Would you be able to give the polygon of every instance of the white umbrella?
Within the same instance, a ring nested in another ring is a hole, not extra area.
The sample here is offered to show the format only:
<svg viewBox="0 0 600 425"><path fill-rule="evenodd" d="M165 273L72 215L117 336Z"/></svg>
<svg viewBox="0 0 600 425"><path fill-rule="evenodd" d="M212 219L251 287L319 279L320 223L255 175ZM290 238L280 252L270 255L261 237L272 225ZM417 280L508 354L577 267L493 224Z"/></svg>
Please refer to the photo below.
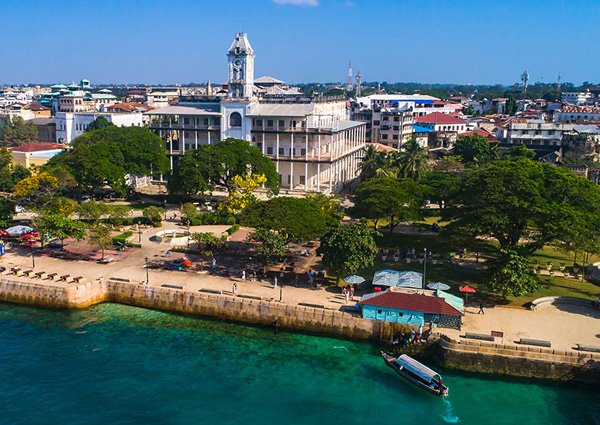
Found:
<svg viewBox="0 0 600 425"><path fill-rule="evenodd" d="M450 286L441 282L437 282L426 285L428 288L434 290L442 290L444 291L450 289Z"/></svg>
<svg viewBox="0 0 600 425"><path fill-rule="evenodd" d="M34 231L34 229L28 226L20 225L16 226L14 226L7 229L4 231L7 233L11 236L21 236Z"/></svg>
<svg viewBox="0 0 600 425"><path fill-rule="evenodd" d="M365 280L363 277L355 275L351 275L343 279L346 283L353 284L359 284L365 281Z"/></svg>

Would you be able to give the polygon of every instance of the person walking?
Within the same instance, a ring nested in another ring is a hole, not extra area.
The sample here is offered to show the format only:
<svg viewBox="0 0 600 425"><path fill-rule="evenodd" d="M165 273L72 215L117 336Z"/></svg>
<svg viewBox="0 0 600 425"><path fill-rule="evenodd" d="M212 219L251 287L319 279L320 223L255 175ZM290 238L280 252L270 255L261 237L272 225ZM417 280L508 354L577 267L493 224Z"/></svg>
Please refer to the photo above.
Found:
<svg viewBox="0 0 600 425"><path fill-rule="evenodd" d="M274 289L277 289L278 285L278 280L276 275L274 278Z"/></svg>
<svg viewBox="0 0 600 425"><path fill-rule="evenodd" d="M232 286L232 291L233 295L236 295L237 291L237 284L234 282Z"/></svg>
<svg viewBox="0 0 600 425"><path fill-rule="evenodd" d="M480 304L479 310L478 314L485 314L484 311L484 307L483 302L481 299Z"/></svg>
<svg viewBox="0 0 600 425"><path fill-rule="evenodd" d="M345 290L344 293L345 303L348 304L349 298L349 291Z"/></svg>
<svg viewBox="0 0 600 425"><path fill-rule="evenodd" d="M244 269L242 272L242 280L246 280L246 272Z"/></svg>

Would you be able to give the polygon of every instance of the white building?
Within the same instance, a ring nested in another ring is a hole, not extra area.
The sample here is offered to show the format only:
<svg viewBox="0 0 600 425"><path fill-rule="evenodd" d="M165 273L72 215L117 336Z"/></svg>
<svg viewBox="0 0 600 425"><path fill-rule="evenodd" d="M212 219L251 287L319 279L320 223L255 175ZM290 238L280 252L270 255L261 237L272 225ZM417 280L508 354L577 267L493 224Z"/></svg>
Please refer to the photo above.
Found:
<svg viewBox="0 0 600 425"><path fill-rule="evenodd" d="M459 118L438 112L436 112L416 118L415 123L420 126L438 132L455 132L459 134L463 133L467 131L467 122Z"/></svg>
<svg viewBox="0 0 600 425"><path fill-rule="evenodd" d="M588 89L587 91L583 92L565 92L561 93L561 100L566 103L573 105L582 105L592 101L594 96Z"/></svg>
<svg viewBox="0 0 600 425"><path fill-rule="evenodd" d="M56 142L62 144L68 144L78 136L84 133L90 124L100 116L104 117L110 122L118 126L143 126L143 115L141 112L123 113L91 112L58 112L56 115Z"/></svg>
<svg viewBox="0 0 600 425"><path fill-rule="evenodd" d="M304 95L292 89L284 89L282 81L264 77L254 80L254 53L245 33L238 33L228 52L228 71L229 75L228 92L222 95L210 96L181 96L178 104L146 112L151 118L150 128L165 141L173 167L181 154L204 144L210 144L230 137L245 140L260 149L264 155L272 159L280 176L281 189L287 190L331 192L342 188L345 183L358 175L358 166L365 143L366 124L349 120L345 99L338 97L316 97Z"/></svg>
<svg viewBox="0 0 600 425"><path fill-rule="evenodd" d="M586 121L600 121L600 109L595 108L590 106L564 106L562 109L554 112L553 119L556 122L563 122Z"/></svg>

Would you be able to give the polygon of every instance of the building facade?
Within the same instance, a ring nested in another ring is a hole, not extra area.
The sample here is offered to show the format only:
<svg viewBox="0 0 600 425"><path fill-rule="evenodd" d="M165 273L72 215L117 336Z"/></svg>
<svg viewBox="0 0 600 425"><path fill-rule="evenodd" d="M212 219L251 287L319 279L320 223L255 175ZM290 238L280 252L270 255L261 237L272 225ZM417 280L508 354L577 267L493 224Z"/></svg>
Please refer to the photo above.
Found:
<svg viewBox="0 0 600 425"><path fill-rule="evenodd" d="M228 52L228 93L211 96L181 96L177 104L147 112L150 119L150 128L164 140L173 166L187 150L229 138L247 140L273 161L280 176L282 190L332 192L343 188L346 182L358 176L358 166L365 144L366 124L349 120L345 98L307 96L296 91L283 88L281 81L266 77L257 80L263 82L262 86L254 82L254 53L245 33L238 33Z"/></svg>
<svg viewBox="0 0 600 425"><path fill-rule="evenodd" d="M90 124L99 117L103 116L110 122L117 126L144 126L144 117L141 112L123 113L91 112L81 112L77 113L71 112L58 112L56 115L56 142L62 144L69 144L74 139L85 132Z"/></svg>

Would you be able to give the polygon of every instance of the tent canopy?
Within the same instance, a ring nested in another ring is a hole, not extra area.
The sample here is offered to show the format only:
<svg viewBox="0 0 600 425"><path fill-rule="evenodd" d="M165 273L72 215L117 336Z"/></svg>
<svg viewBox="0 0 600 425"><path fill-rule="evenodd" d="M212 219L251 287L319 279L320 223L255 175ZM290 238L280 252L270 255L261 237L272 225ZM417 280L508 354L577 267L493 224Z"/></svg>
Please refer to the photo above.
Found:
<svg viewBox="0 0 600 425"><path fill-rule="evenodd" d="M380 270L375 273L373 280L373 285L376 286L400 287L415 288L422 289L422 279L423 277L421 273L410 271L397 271L385 269L386 270Z"/></svg>
<svg viewBox="0 0 600 425"><path fill-rule="evenodd" d="M343 279L346 283L353 284L359 284L365 281L365 279L360 276L356 275L352 275Z"/></svg>
<svg viewBox="0 0 600 425"><path fill-rule="evenodd" d="M428 284L427 283L427 288L434 290L442 290L444 291L450 289L450 286L444 283L440 282L436 282Z"/></svg>

